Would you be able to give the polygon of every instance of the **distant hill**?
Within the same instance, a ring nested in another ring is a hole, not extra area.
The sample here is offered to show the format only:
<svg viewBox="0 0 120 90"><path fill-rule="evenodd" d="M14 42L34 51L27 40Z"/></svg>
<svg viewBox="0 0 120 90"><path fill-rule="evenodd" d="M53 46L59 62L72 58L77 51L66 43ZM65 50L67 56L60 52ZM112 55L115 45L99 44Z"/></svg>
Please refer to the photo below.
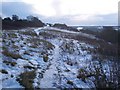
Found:
<svg viewBox="0 0 120 90"><path fill-rule="evenodd" d="M51 27L56 27L57 28L70 30L74 31L78 31L76 28L68 26L65 24L56 23Z"/></svg>
<svg viewBox="0 0 120 90"><path fill-rule="evenodd" d="M31 19L19 19L17 15L13 15L12 19L9 17L2 19L2 29L8 30L13 29L19 29L29 27L43 27L45 24L40 20L36 17L31 16Z"/></svg>

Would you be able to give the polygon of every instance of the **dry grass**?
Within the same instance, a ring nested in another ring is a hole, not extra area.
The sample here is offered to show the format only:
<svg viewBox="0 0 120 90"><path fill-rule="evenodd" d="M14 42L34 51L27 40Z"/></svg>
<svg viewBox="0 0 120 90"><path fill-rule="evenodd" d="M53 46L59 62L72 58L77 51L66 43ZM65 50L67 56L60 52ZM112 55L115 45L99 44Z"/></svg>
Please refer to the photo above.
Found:
<svg viewBox="0 0 120 90"><path fill-rule="evenodd" d="M17 38L17 35L14 33L10 33L7 35L11 38Z"/></svg>
<svg viewBox="0 0 120 90"><path fill-rule="evenodd" d="M24 66L24 68L33 69L35 69L35 67L29 66Z"/></svg>
<svg viewBox="0 0 120 90"><path fill-rule="evenodd" d="M5 56L12 57L14 59L22 58L21 55L13 53L14 52L10 52L7 50L3 50L2 54L7 55Z"/></svg>
<svg viewBox="0 0 120 90"><path fill-rule="evenodd" d="M43 59L45 63L46 62L48 61L48 55L44 54L46 55L43 55Z"/></svg>
<svg viewBox="0 0 120 90"><path fill-rule="evenodd" d="M16 80L19 81L20 84L25 87L25 89L31 90L35 90L32 88L34 88L33 85L34 79L36 75L36 74L35 70L31 71L25 72L21 74L20 74L19 78Z"/></svg>
<svg viewBox="0 0 120 90"><path fill-rule="evenodd" d="M81 80L85 82L85 78L86 79L88 74L86 70L82 68L80 69L79 69L78 73L79 73L77 77L77 78L81 79L83 79Z"/></svg>
<svg viewBox="0 0 120 90"><path fill-rule="evenodd" d="M42 46L44 49L48 49L49 50L54 48L54 45L53 45L48 41L41 39L35 38L31 38L27 40L27 42L32 44L32 46L30 47L37 48L38 46Z"/></svg>
<svg viewBox="0 0 120 90"><path fill-rule="evenodd" d="M37 34L33 31L29 30L28 32L27 30L23 32L19 32L24 35L37 36Z"/></svg>
<svg viewBox="0 0 120 90"><path fill-rule="evenodd" d="M54 35L50 33L52 32L47 31L49 32L41 32L38 34L46 39L49 39L57 37Z"/></svg>
<svg viewBox="0 0 120 90"><path fill-rule="evenodd" d="M5 70L3 69L1 70L0 71L0 72L4 74L8 74L9 73Z"/></svg>
<svg viewBox="0 0 120 90"><path fill-rule="evenodd" d="M94 77L94 81L92 78L92 80L97 88L111 88L112 87L113 88L118 86L116 82L118 82L118 76L116 76L118 71L116 68L118 67L114 65L115 66L109 66L111 67L109 75L110 75L109 78L106 74L106 72L104 72L102 63L101 62L100 60L98 63L94 63L90 64L90 65L87 69L85 68L80 68L78 71L77 79L78 78L82 80L82 81L87 82L86 80L91 78L88 77Z"/></svg>
<svg viewBox="0 0 120 90"><path fill-rule="evenodd" d="M0 38L2 38L2 31L0 29Z"/></svg>
<svg viewBox="0 0 120 90"><path fill-rule="evenodd" d="M16 62L4 61L2 62L5 63L7 65L15 66L17 63Z"/></svg>
<svg viewBox="0 0 120 90"><path fill-rule="evenodd" d="M67 84L73 85L73 82L69 80L68 79Z"/></svg>
<svg viewBox="0 0 120 90"><path fill-rule="evenodd" d="M16 49L20 49L19 48L17 45L13 45L12 48Z"/></svg>
<svg viewBox="0 0 120 90"><path fill-rule="evenodd" d="M98 39L93 39L81 36L81 35L67 34L63 36L66 37L64 38L79 40L77 41L83 42L87 44L91 45L95 47L94 49L89 49L91 53L97 54L96 53L108 56L119 56L120 52L119 54L120 48L117 44L112 44L114 43L110 44L107 42L103 40L100 39L96 40Z"/></svg>

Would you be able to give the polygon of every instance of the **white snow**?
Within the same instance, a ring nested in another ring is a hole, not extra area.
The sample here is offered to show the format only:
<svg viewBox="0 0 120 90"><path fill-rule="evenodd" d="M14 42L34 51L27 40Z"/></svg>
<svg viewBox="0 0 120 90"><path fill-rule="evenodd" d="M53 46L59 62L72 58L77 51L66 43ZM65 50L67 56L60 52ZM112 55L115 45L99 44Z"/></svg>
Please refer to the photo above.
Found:
<svg viewBox="0 0 120 90"><path fill-rule="evenodd" d="M83 27L79 27L76 29L81 30L83 29Z"/></svg>
<svg viewBox="0 0 120 90"><path fill-rule="evenodd" d="M59 57L59 46L58 45L54 45L55 47L53 55L53 59L51 61L52 64L47 71L46 69L46 72L45 72L43 77L40 82L40 87L45 88L53 88L53 83L57 82L56 81L54 78L54 75L58 73L57 68L56 68L58 65L57 61Z"/></svg>
<svg viewBox="0 0 120 90"><path fill-rule="evenodd" d="M13 78L9 78L11 79L7 79L2 82L2 88L24 88Z"/></svg>
<svg viewBox="0 0 120 90"><path fill-rule="evenodd" d="M38 36L39 34L42 30L43 29L46 27L41 27L33 30L35 31Z"/></svg>
<svg viewBox="0 0 120 90"><path fill-rule="evenodd" d="M1 80L3 80L3 84L2 85L3 87L16 88L22 87L16 80L16 79L19 75L29 69L25 69L24 66L28 65L29 66L34 67L36 71L36 77L34 80L34 84L33 82L34 87L45 88L54 88L58 87L63 88L75 88L73 87L80 88L88 88L95 87L94 83L88 78L87 80L86 78L86 83L80 79L77 78L78 72L79 69L88 67L90 63L92 60L92 54L91 54L87 52L89 51L81 49L83 48L87 49L90 48L94 49L94 46L72 39L64 38L62 36L54 38L44 39L44 37L40 36L39 35L40 32L44 32L52 34L52 33L57 34L53 31L59 31L64 33L68 33L76 35L78 35L78 34L85 37L93 39L97 39L94 36L86 34L81 32L77 32L68 30L55 28L47 26L48 27L43 27L35 29L34 30L38 36L36 36L36 38L41 39L41 38L54 45L53 49L49 50L46 50L45 54L48 54L48 61L46 62L44 62L43 57L44 56L40 53L45 51L41 43L39 48L31 48L30 45L32 44L28 43L25 46L24 42L27 42L27 39L34 38L34 37L23 35L17 33L18 37L22 37L25 39L18 41L17 40L14 44L19 46L19 54L22 55L22 59L17 59L17 60L9 58L5 58L5 60L9 60L14 61L17 63L15 66L7 65L5 63L1 62L0 64L2 64L2 69L5 69L8 73L9 74L4 74L0 73L3 76ZM107 68L106 73L109 69L109 67L106 62L103 68ZM73 82L73 85L71 85L66 82L69 80ZM24 54L24 53L26 50L28 54ZM67 44L69 47L68 49L66 46ZM14 77L11 77L11 75L14 75ZM14 41L18 39L13 39ZM24 28L23 31L25 31ZM17 38L20 39L22 38ZM8 42L10 41L9 39Z"/></svg>

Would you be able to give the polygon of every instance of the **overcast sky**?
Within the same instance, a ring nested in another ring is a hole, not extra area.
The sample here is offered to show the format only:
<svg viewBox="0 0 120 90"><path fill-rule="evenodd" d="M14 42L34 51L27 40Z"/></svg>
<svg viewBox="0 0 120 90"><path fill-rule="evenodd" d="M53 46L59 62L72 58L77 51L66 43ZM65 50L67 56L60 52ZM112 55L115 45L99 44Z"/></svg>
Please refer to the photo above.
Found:
<svg viewBox="0 0 120 90"><path fill-rule="evenodd" d="M29 15L39 16L38 17L44 22L49 23L64 23L68 25L117 25L118 23L118 1L120 0L2 0L2 17L10 16L14 14L15 14L21 17L19 18L24 18Z"/></svg>

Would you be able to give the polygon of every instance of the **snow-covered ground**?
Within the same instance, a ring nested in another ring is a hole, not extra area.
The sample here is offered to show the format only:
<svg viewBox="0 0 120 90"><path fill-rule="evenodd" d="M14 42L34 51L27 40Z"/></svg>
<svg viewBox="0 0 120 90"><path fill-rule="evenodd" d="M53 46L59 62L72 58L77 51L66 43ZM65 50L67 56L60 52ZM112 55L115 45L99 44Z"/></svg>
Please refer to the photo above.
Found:
<svg viewBox="0 0 120 90"><path fill-rule="evenodd" d="M93 39L95 39L97 38L93 35L87 34L85 33L72 31L64 29L61 29L53 27L46 26L46 27L35 29L35 31L38 35L40 31L41 32L42 29L46 30L50 30L59 31L66 33L76 34L86 37Z"/></svg>
<svg viewBox="0 0 120 90"><path fill-rule="evenodd" d="M55 47L53 55L53 59L51 61L52 64L47 71L46 69L46 72L45 72L43 77L40 82L40 87L47 88L53 88L53 83L57 82L56 81L54 78L54 75L58 73L57 67L59 63L57 63L57 61L59 58L59 46L55 45Z"/></svg>
<svg viewBox="0 0 120 90"><path fill-rule="evenodd" d="M105 71L105 75L110 75L110 68L111 62L107 63L109 62L106 59L104 62L99 63L99 60L93 58L93 53L89 51L94 49L94 45L91 45L82 41L82 42L78 40L67 38L62 36L61 31L65 35L69 35L73 34L74 35L78 34L82 36L87 38L96 39L93 35L86 34L81 32L77 32L66 30L50 27L41 27L43 28L31 29L14 30L10 31L3 31L3 47L2 60L1 65L2 63L2 68L0 72L0 75L2 75L2 78L0 78L0 81L2 81L2 87L5 88L24 88L29 87L29 85L32 85L32 87L37 88L92 88L96 87L96 76L98 72L95 72L96 68L100 70L99 71L100 75L103 70L103 75ZM25 76L31 76L32 79L28 78L27 80L33 80L27 84L24 79ZM35 73L34 77L30 72L32 71L36 72ZM23 77L20 76L22 75Z"/></svg>

